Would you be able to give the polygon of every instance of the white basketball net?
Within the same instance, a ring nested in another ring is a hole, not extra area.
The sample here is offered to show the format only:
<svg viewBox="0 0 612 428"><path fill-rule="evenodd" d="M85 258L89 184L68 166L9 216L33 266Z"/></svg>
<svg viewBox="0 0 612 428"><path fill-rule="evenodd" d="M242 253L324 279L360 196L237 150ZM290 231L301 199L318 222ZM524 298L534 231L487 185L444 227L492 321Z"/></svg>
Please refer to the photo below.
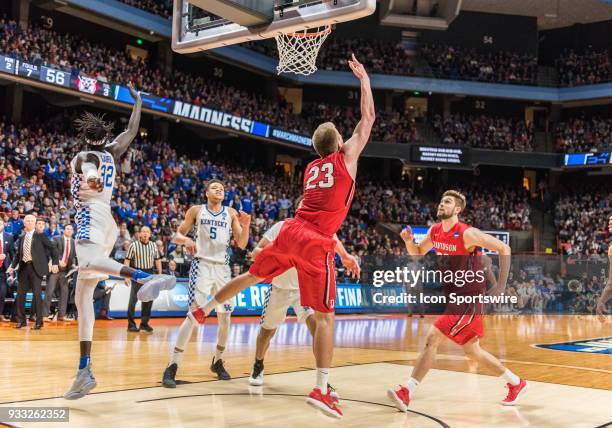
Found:
<svg viewBox="0 0 612 428"><path fill-rule="evenodd" d="M276 41L279 54L279 63L277 67L277 73L292 73L304 75L309 75L313 73L317 70L316 63L317 56L321 46L331 31L331 25L310 30L305 30L287 34L283 34L275 36Z"/></svg>

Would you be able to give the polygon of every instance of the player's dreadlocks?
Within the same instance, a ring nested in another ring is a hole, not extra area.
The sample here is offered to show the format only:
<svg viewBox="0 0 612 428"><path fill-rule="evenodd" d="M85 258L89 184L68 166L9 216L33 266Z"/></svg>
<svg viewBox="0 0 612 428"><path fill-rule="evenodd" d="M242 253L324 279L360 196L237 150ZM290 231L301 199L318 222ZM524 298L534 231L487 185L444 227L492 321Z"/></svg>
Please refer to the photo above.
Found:
<svg viewBox="0 0 612 428"><path fill-rule="evenodd" d="M85 112L74 122L80 136L90 145L102 145L106 143L106 139L113 129L113 124L104 121L104 115L99 116L89 112Z"/></svg>

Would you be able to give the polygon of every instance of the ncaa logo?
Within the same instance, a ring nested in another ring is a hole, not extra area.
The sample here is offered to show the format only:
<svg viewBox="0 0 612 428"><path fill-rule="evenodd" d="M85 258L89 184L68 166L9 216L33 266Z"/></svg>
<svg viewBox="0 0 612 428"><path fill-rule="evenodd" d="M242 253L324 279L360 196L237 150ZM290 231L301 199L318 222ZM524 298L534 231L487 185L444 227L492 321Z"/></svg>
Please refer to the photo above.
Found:
<svg viewBox="0 0 612 428"><path fill-rule="evenodd" d="M189 304L189 300L188 293L186 288L183 284L177 283L175 287L169 292L172 303L176 306L181 309L187 309Z"/></svg>

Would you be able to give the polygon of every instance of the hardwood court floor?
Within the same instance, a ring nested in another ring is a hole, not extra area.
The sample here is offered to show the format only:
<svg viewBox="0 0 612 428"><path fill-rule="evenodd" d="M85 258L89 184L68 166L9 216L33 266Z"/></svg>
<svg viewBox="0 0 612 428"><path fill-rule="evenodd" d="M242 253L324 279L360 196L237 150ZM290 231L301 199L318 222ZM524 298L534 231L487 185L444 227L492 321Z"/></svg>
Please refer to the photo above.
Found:
<svg viewBox="0 0 612 428"><path fill-rule="evenodd" d="M434 316L422 320L397 316L341 316L336 323L336 349L331 379L343 399L344 420L335 421L304 405L303 400L314 382L313 361L307 329L291 319L279 329L266 360L266 384L264 388L249 388L247 378L252 362L258 323L255 318L235 318L225 356L226 366L235 379L229 382L215 381L209 369L216 333L214 321L198 331L190 343L176 378L189 382L172 391L158 386L175 337L179 319L154 320L155 333L127 333L124 320L97 322L92 360L98 384L94 394L76 402L68 402L59 398L71 383L78 357L76 324L47 323L43 331L16 330L8 323L0 323L0 403L3 407L25 401L28 406L70 406L72 426L184 426L290 426L301 427L315 424L349 426L445 426L460 427L517 426L556 427L599 426L612 420L612 360L611 356L547 350L531 347L536 343L550 343L612 336L612 324L601 324L591 317L567 316L496 316L487 318L483 346L506 362L511 369L531 381L531 388L519 407L511 409L496 404L505 394L502 381L466 359L459 348L450 342L442 345L436 367L420 386L411 410L425 414L402 414L389 407L385 395L386 389L406 380Z"/></svg>

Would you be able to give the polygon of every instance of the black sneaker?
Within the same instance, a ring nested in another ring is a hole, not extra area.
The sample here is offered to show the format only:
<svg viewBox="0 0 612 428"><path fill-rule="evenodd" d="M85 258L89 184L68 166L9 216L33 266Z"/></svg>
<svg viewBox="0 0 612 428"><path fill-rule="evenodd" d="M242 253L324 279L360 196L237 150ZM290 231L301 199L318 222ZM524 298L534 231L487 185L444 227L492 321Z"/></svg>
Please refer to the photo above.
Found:
<svg viewBox="0 0 612 428"><path fill-rule="evenodd" d="M141 324L139 329L150 333L153 332L153 328L147 324Z"/></svg>
<svg viewBox="0 0 612 428"><path fill-rule="evenodd" d="M249 381L250 385L255 386L262 386L263 384L263 374L264 366L263 361L256 361L253 366L253 370L249 379Z"/></svg>
<svg viewBox="0 0 612 428"><path fill-rule="evenodd" d="M223 364L223 360L218 360L215 362L213 356L213 361L210 368L213 373L216 373L219 380L229 380L231 379L231 375L226 371Z"/></svg>
<svg viewBox="0 0 612 428"><path fill-rule="evenodd" d="M168 366L163 373L162 386L168 388L176 388L176 382L175 378L176 374L178 368L176 363L173 363Z"/></svg>
<svg viewBox="0 0 612 428"><path fill-rule="evenodd" d="M130 332L138 332L141 330L135 325L129 325L127 331Z"/></svg>

